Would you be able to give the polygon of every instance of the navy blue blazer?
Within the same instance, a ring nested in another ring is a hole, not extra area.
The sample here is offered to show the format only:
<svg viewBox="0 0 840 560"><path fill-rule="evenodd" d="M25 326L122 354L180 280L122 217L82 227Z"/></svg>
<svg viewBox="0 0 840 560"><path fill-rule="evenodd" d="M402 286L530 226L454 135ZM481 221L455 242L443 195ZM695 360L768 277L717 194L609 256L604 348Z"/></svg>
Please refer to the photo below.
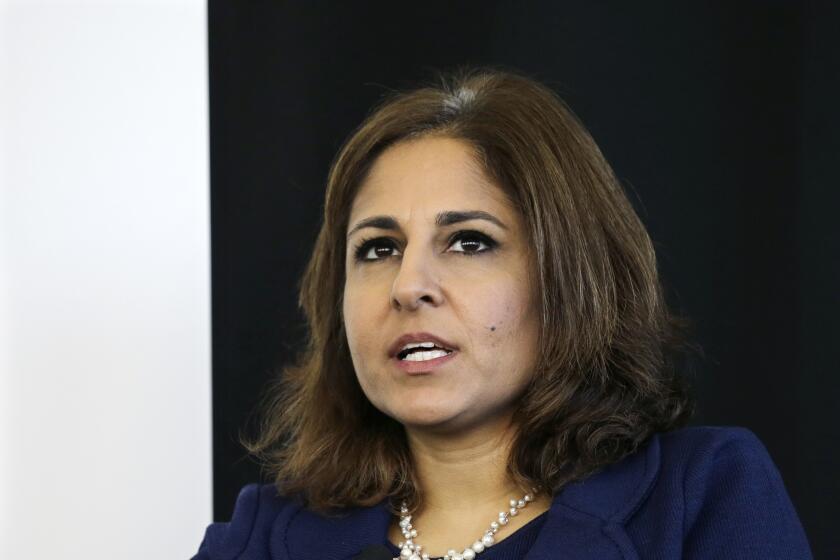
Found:
<svg viewBox="0 0 840 560"><path fill-rule="evenodd" d="M535 544L526 556L526 560L709 559L812 559L807 539L777 470L762 443L748 430L741 428L695 427L654 435L641 450L556 494ZM350 560L367 546L386 542L388 526L392 519L386 508L386 501L368 508L350 508L342 518L326 518L306 509L295 499L278 496L273 484L250 484L240 491L231 522L210 524L194 560Z"/></svg>

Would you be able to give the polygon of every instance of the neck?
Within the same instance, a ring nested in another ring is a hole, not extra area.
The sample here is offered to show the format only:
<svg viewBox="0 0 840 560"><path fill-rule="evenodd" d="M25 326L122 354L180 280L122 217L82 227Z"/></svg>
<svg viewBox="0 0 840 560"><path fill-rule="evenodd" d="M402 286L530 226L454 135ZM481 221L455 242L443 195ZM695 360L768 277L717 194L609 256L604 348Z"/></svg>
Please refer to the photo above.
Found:
<svg viewBox="0 0 840 560"><path fill-rule="evenodd" d="M443 556L454 544L460 550L483 536L491 521L497 518L499 512L508 509L509 500L522 498L530 489L518 488L506 472L514 428L508 416L484 427L447 434L405 426L423 504L418 511L412 512L412 522L419 532L417 540L431 556ZM549 508L550 496L538 495L521 513L511 519L507 526L496 535L496 541L503 539ZM388 532L392 543L397 543L404 538L395 518Z"/></svg>
<svg viewBox="0 0 840 560"><path fill-rule="evenodd" d="M509 418L499 418L493 425L485 425L470 431L462 431L457 434L443 434L407 428L408 441L414 461L423 503L423 512L443 513L447 517L465 512L487 509L497 510L512 498L520 498L528 489L519 489L510 478L507 472L508 455L512 441L513 427Z"/></svg>

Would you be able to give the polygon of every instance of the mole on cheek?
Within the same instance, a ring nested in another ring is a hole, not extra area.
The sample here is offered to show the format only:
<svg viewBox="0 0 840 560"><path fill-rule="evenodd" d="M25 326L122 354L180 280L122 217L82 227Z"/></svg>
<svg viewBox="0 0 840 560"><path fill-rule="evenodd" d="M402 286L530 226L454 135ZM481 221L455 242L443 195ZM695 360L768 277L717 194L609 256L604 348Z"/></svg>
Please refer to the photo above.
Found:
<svg viewBox="0 0 840 560"><path fill-rule="evenodd" d="M491 331L495 331L496 330L496 326L495 325L491 325L490 328Z"/></svg>

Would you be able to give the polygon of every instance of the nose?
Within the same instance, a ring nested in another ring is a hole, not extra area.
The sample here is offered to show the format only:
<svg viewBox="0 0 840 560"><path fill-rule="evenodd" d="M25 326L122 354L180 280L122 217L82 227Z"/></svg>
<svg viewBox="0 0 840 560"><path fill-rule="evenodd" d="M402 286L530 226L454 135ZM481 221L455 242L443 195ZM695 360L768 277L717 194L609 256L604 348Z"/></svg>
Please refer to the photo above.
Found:
<svg viewBox="0 0 840 560"><path fill-rule="evenodd" d="M400 266L393 282L390 297L392 307L398 310L415 310L424 305L439 306L444 300L439 281L435 279L436 273L434 259L430 251L423 251L422 247L406 247L401 259Z"/></svg>

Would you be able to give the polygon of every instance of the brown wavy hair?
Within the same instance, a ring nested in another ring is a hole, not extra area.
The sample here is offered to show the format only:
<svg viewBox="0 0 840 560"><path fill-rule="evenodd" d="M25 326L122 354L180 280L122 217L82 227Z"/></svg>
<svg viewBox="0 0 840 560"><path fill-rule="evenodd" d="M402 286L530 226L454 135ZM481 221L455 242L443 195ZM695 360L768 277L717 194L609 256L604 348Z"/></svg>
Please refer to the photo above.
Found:
<svg viewBox="0 0 840 560"><path fill-rule="evenodd" d="M637 450L653 433L673 429L685 423L694 409L680 364L688 349L701 350L687 338L688 321L669 310L657 272L656 254L647 232L594 140L571 110L550 88L518 72L485 67L456 70L414 90L389 93L345 142L332 162L327 181L323 220L312 255L299 284L299 303L308 325L307 343L294 364L286 366L265 394L257 438L241 442L259 460L282 494L300 494L311 509L324 512L337 508L372 505L390 496L392 505L406 499L413 508L420 505L415 472L403 426L374 407L361 390L354 371L341 316L345 270L346 232L351 204L372 163L383 150L401 141L434 134L469 142L486 173L505 191L524 219L532 248L541 321L538 362L513 419L516 427L507 468L512 479L525 488L536 487L555 493L570 481L579 480Z"/></svg>

